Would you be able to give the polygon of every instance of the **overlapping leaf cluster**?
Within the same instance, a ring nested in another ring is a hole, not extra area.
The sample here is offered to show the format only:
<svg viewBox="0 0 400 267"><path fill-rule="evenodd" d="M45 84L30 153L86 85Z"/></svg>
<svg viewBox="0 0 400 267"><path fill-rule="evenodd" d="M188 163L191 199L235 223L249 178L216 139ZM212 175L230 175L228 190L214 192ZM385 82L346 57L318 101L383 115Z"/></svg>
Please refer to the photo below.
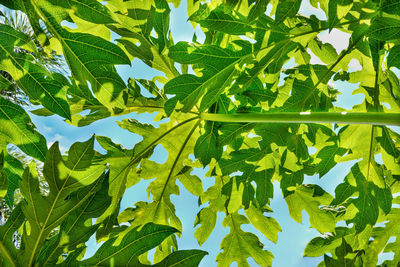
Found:
<svg viewBox="0 0 400 267"><path fill-rule="evenodd" d="M0 229L0 255L4 265L40 266L61 264L82 265L150 265L146 252L157 246L152 263L164 266L179 264L183 266L197 265L206 253L198 250L178 251L175 233L180 235L182 224L170 196L180 194L179 182L191 193L199 198L200 209L195 220L195 236L201 246L214 230L219 212L224 214L223 226L231 229L221 242L221 250L216 259L218 266L230 266L233 262L246 267L250 256L259 266L271 266L273 256L254 233L243 231L241 225L250 224L276 244L281 228L269 206L274 194L274 182L278 182L292 218L301 224L303 210L308 213L311 226L322 234L307 245L304 255L310 257L325 256L321 266L375 266L381 252L395 252L394 259L383 262L384 266L397 266L399 262L399 241L388 241L397 236L398 200L400 173L400 134L388 126L340 124L223 122L201 120L202 112L227 115L278 112L367 112L400 113L400 85L396 68L400 68L400 4L395 0L345 1L311 0L310 4L325 14L326 20L300 14L301 0L196 1L188 0L186 4L190 23L204 32L204 41L194 34L192 42L174 42L169 26L171 8L179 7L180 1L161 0L108 1L2 0L0 4L8 8L21 11L27 15L34 31L34 40L10 26L0 24L0 70L9 73L11 81L0 76L0 89L6 89L13 81L38 108L32 113L44 116L57 114L74 126L84 126L106 117L136 112L156 112L157 126L128 118L118 123L121 127L144 138L131 149L126 149L105 136L94 136L88 141L72 145L67 156L60 154L57 143L47 149L46 141L31 122L28 113L16 104L0 97L0 193L12 210L10 217ZM337 163L353 160L354 164L346 177L336 177L341 181L333 197L318 184L304 184L305 176L318 175L322 179ZM130 63L136 58L165 75L148 80L131 78L124 82L116 70L116 65ZM337 79L358 85L354 92L364 95L364 101L347 111L336 102L338 92L333 84ZM120 203L126 189L138 183L142 179L153 179L147 189L151 202L141 201L120 212ZM61 73L45 68L35 57L40 50L62 55L70 71ZM319 39L320 32L338 30L350 34L349 45L342 52ZM7 144L13 144L28 156L43 162L43 177L33 164L25 167L7 152ZM106 241L92 258L83 260L87 240L95 234L98 241ZM204 192L201 178L194 175L193 169L209 166L208 176L216 182ZM162 146L169 154L164 164L150 159L156 146ZM354 72L348 65L356 59L362 68ZM23 197L19 203L14 203L14 192L18 188ZM93 150L95 141L106 151L103 155ZM49 191L41 193L39 181L45 181ZM16 248L13 238L17 233L23 237ZM119 38L111 42L111 34ZM66 27L72 22L76 28Z"/></svg>

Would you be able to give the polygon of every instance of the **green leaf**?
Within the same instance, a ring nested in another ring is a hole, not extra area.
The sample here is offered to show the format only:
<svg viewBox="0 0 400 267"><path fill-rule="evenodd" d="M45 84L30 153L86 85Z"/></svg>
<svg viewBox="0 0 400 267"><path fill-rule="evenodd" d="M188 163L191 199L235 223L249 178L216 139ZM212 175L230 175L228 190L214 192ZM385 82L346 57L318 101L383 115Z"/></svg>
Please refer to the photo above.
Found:
<svg viewBox="0 0 400 267"><path fill-rule="evenodd" d="M81 246L83 246L96 231L100 225L92 225L92 219L101 215L107 208L111 201L111 198L108 194L108 176L105 175L94 182L95 189L85 188L78 190L76 194L81 195L90 194L85 203L74 210L69 215L63 222L60 227L60 233L57 235L52 237L45 245L41 251L37 262L42 266L54 266L65 251L71 251Z"/></svg>
<svg viewBox="0 0 400 267"><path fill-rule="evenodd" d="M43 196L40 192L38 176L34 163L31 163L24 173L20 186L21 193L24 197L24 201L22 205L22 209L28 221L24 227L23 241L26 245L22 253L21 262L30 265L35 263L48 235L51 231L65 220L67 216L86 201L90 195L94 193L97 187L94 183L101 175L105 169L105 165L98 165L94 164L87 168L78 171L76 167L82 165L79 163L92 159L86 154L90 154L89 150L93 150L93 140L91 139L82 145L77 145L71 150L82 159L78 161L70 168L67 167L65 162L62 158L58 148L58 143L54 143L47 154L43 169L43 173L50 190L47 196ZM82 195L76 194L75 197L68 197L77 190L86 187L87 193Z"/></svg>
<svg viewBox="0 0 400 267"><path fill-rule="evenodd" d="M21 161L7 153L5 156L4 171L6 173L8 180L8 185L7 194L5 197L6 204L10 207L14 206L14 193L17 188L19 188L19 183L23 174L24 170L23 165Z"/></svg>
<svg viewBox="0 0 400 267"><path fill-rule="evenodd" d="M336 248L335 252L337 259L330 257L326 255L324 256L324 260L327 267L344 266L359 266L355 262L360 251L353 251L352 247L348 244L344 238L342 238L342 242L340 246Z"/></svg>
<svg viewBox="0 0 400 267"><path fill-rule="evenodd" d="M399 58L400 54L400 45L396 45L390 49L389 54L387 58L387 64L389 68L391 67L395 67L400 68L400 62Z"/></svg>
<svg viewBox="0 0 400 267"><path fill-rule="evenodd" d="M34 58L29 53L21 52L14 52L14 47L20 47L34 53L37 47L29 37L7 25L0 24L0 60L0 69L7 70L13 78L16 83L31 99L40 101L43 106L55 113L67 119L71 116L68 104L66 98L66 88L70 85L59 78L56 73L51 73L44 67L34 62Z"/></svg>
<svg viewBox="0 0 400 267"><path fill-rule="evenodd" d="M261 0L259 1L253 1L255 2L254 5L252 5L248 15L247 17L247 21L251 21L255 20L260 16L266 12L267 6L270 1L268 0Z"/></svg>
<svg viewBox="0 0 400 267"><path fill-rule="evenodd" d="M321 160L316 167L318 168L320 178L321 178L333 168L336 164L335 158L337 155L340 156L344 155L347 150L343 148L338 147L337 145L332 145L334 146L326 146L320 150L318 154L317 153L317 158L320 158Z"/></svg>
<svg viewBox="0 0 400 267"><path fill-rule="evenodd" d="M367 35L371 38L378 39L376 40L383 41L387 41L394 40L399 38L400 30L400 20L392 18L384 17L378 17L372 21L372 23L367 32Z"/></svg>
<svg viewBox="0 0 400 267"><path fill-rule="evenodd" d="M216 211L212 209L214 208L208 207L201 209L199 213L197 214L196 219L194 226L195 226L201 223L200 227L197 228L194 235L200 245L202 245L208 238L211 234L215 227L217 218Z"/></svg>
<svg viewBox="0 0 400 267"><path fill-rule="evenodd" d="M12 86L12 83L4 77L0 75L0 91L5 90L6 90Z"/></svg>
<svg viewBox="0 0 400 267"><path fill-rule="evenodd" d="M162 52L165 46L168 46L169 40L167 39L169 28L169 19L170 9L168 4L166 0L155 0L155 5L156 11L154 17L154 29L157 34L157 39L156 43L158 44L158 49L160 53Z"/></svg>
<svg viewBox="0 0 400 267"><path fill-rule="evenodd" d="M75 15L82 19L95 23L102 24L112 23L116 21L112 18L112 14L105 5L102 4L95 0L69 0L65 1L49 0L45 0L56 6L59 6L72 11Z"/></svg>
<svg viewBox="0 0 400 267"><path fill-rule="evenodd" d="M136 266L140 266L138 256L147 251L159 245L167 237L177 232L177 230L171 227L148 223L141 228L133 227L124 233L123 237L118 240L115 238L110 239L104 243L92 257L79 263L84 266L105 265L115 264L118 266L125 265Z"/></svg>
<svg viewBox="0 0 400 267"><path fill-rule="evenodd" d="M329 1L329 6L328 17L329 29L332 30L347 14L350 10L353 4L353 1L345 0L332 0L334 1Z"/></svg>
<svg viewBox="0 0 400 267"><path fill-rule="evenodd" d="M400 4L398 1L394 0L384 0L381 5L381 9L385 12L390 14L399 15L400 15Z"/></svg>
<svg viewBox="0 0 400 267"><path fill-rule="evenodd" d="M158 267L162 267L179 266L183 267L188 266L199 266L200 263L203 257L208 254L207 252L199 250L180 250L174 252L168 256L161 262L157 264L156 264L152 266Z"/></svg>
<svg viewBox="0 0 400 267"><path fill-rule="evenodd" d="M382 136L376 138L377 140L380 144L383 149L390 155L394 158L394 160L398 159L400 155L400 151L396 146L396 145L391 137L390 132L391 130L386 127L382 127Z"/></svg>
<svg viewBox="0 0 400 267"><path fill-rule="evenodd" d="M264 216L263 212L255 207L250 205L249 209L245 210L247 216L251 224L257 229L261 232L263 233L263 235L273 242L276 243L278 239L278 232L281 232L282 230L278 222L273 218Z"/></svg>
<svg viewBox="0 0 400 267"><path fill-rule="evenodd" d="M246 258L251 257L255 260L255 262L261 266L271 266L273 257L271 252L263 250L264 245L259 240L256 235L248 232L245 232L240 228L242 224L247 224L248 220L245 216L234 213L224 218L223 225L224 227L229 226L230 232L223 240L221 244L221 248L223 251L217 257L218 266L225 267L230 266L232 262L237 262L238 266L249 266Z"/></svg>
<svg viewBox="0 0 400 267"><path fill-rule="evenodd" d="M335 198L332 203L332 205L338 205L346 201L350 204L353 204L356 209L350 207L355 214L354 218L350 219L349 222L354 222L357 232L362 232L368 224L372 226L377 222L379 211L379 207L386 213L390 211L392 196L389 188L379 188L372 182L368 181L362 173L358 163L351 168L351 172L345 177L345 181L338 186L335 190ZM348 199L356 192L358 192L358 197L347 200Z"/></svg>
<svg viewBox="0 0 400 267"><path fill-rule="evenodd" d="M263 149L258 149L252 148L235 151L230 154L231 158L229 159L221 159L220 164L223 175L229 175L237 171L241 171L244 173L240 176L236 177L236 184L235 187L240 188L240 184L244 185L242 203L247 209L250 203L257 201L260 206L263 206L268 203L273 194L272 176L275 170L271 169L270 163L266 157L266 153L268 152L267 147L263 147ZM223 188L223 193L229 196L231 195L233 184L235 183L232 178ZM257 186L255 191L250 181L255 181ZM257 170L259 166L262 167L260 171ZM254 195L256 196L254 200Z"/></svg>
<svg viewBox="0 0 400 267"><path fill-rule="evenodd" d="M321 205L327 205L331 203L332 197L320 187L316 185L299 185L293 188L294 193L287 196L285 199L289 209L289 213L292 218L299 223L302 223L302 210L304 210L309 214L309 218L311 226L316 229L322 233L327 232L333 232L335 228L335 219L332 213L326 210L320 208Z"/></svg>
<svg viewBox="0 0 400 267"><path fill-rule="evenodd" d="M393 258L394 263L397 264L399 261L400 252L399 248L399 244L397 240L400 231L399 226L397 222L399 218L400 214L400 210L397 208L393 208L386 218L387 222L386 220L384 227L375 227L373 231L374 243L369 245L366 250L366 254L365 259L369 261L369 266L375 265L378 261L378 257L381 252L394 252L395 254ZM392 242L388 242L392 236L396 237L396 241ZM394 200L394 203L398 203L398 198Z"/></svg>
<svg viewBox="0 0 400 267"><path fill-rule="evenodd" d="M334 250L336 247L340 246L343 237L350 236L348 235L354 234L354 230L346 227L338 227L335 229L335 233L334 235L330 235L326 237L317 237L312 239L307 245L304 251L304 256L311 257L318 257L323 255Z"/></svg>
<svg viewBox="0 0 400 267"><path fill-rule="evenodd" d="M174 194L178 191L175 183L177 175L181 175L183 161L193 151L194 141L192 140L186 144L182 145L182 138L187 138L187 133L193 126L193 118L186 120L182 120L190 116L185 115L178 118L181 124L175 125L175 121L160 125L160 127L156 128L148 124L142 124L135 120L127 119L119 123L121 127L144 137L143 141L135 145L134 149L130 152L121 150L118 146L112 147L110 143L105 146L104 138L100 141L102 146L111 152L102 157L105 162L110 162L110 186L109 193L112 197L112 202L109 208L98 220L98 222L107 220L106 224L109 230L115 222L119 209L119 204L124 192L126 188L135 184L141 179L151 179L155 177L158 178L151 183L148 189L152 193L154 201L151 203L139 202L135 211L135 225L142 225L148 222L168 225L170 220L172 226L181 231L181 223L174 212L175 210L174 206L170 200L170 194ZM147 159L152 155L153 149L157 144L161 144L168 152L168 160L163 165ZM140 162L140 171L134 170ZM186 176L192 169L186 169L185 174ZM171 132L170 138L163 137ZM178 152L181 147L183 152ZM176 169L171 167L176 165Z"/></svg>
<svg viewBox="0 0 400 267"><path fill-rule="evenodd" d="M300 0L285 0L283 1L279 1L277 7L276 11L275 18L276 23L280 23L284 20L289 17L289 18L294 17L297 13L300 7L302 1Z"/></svg>
<svg viewBox="0 0 400 267"><path fill-rule="evenodd" d="M224 8L221 6L212 11L209 16L203 19L199 22L201 26L209 29L223 32L229 34L240 35L244 35L248 32L252 32L252 26L246 21L245 17L241 16L232 12L226 14Z"/></svg>
<svg viewBox="0 0 400 267"><path fill-rule="evenodd" d="M225 49L212 45L197 46L183 42L179 42L178 44L170 48L170 56L178 62L182 64L193 64L202 68L203 76L199 77L191 74L183 74L171 80L165 85L164 90L166 94L172 94L177 95L166 102L166 113L171 114L172 110L178 102L184 105L180 110L186 112L193 108L200 99L203 94L204 96L200 106L200 111L204 111L217 101L221 93L228 89L238 71L237 67L251 58L249 52L248 48L244 47L240 50Z"/></svg>
<svg viewBox="0 0 400 267"><path fill-rule="evenodd" d="M107 154L99 158L99 160L105 163L109 164L109 177L110 185L108 190L112 200L106 211L98 218L97 222L100 223L104 221L105 226L103 231L97 231L97 238L107 235L112 225L116 219L116 215L115 212L119 211L119 207L120 201L126 188L126 184L132 155L133 154L131 150L124 149L121 145L113 143L111 139L107 137L101 136L96 136L96 139L100 146L107 150Z"/></svg>
<svg viewBox="0 0 400 267"><path fill-rule="evenodd" d="M261 244L257 235L240 229L246 223L276 244L281 229L269 206L274 194L274 182L278 182L293 219L301 224L303 211L307 212L311 226L324 235L315 238L306 247L305 256L325 258L319 266L377 266L380 253L394 252L394 259L384 261L381 265L396 266L400 258L399 210L393 205L399 204L400 183L399 150L400 138L397 129L374 125L347 125L360 115L367 124L381 123L380 118L398 118L400 110L400 84L393 68L398 68L400 21L397 1L309 0L312 6L325 12L326 20L319 19L321 14L304 14L301 0L186 1L189 19L196 30L191 42L174 42L173 37L183 39L170 28L172 5L179 6L180 0L106 0L33 0L0 0L2 6L22 12L21 19L1 13L0 42L0 193L9 207L2 207L4 225L0 225L0 266L11 266L97 265L170 266L197 266L206 253L198 250L177 251L177 236L185 235L187 218L179 218L175 205L183 185L187 191L198 198L199 211L195 220L195 237L200 245L206 242L215 228L220 214L226 214L222 226L229 226L231 232L223 239L217 261L219 266L248 266L249 256L260 266L271 266L273 257ZM94 136L85 142L75 142L63 156L55 143L48 151L45 140L35 129L19 101L20 93L23 101L28 98L35 107L32 113L41 116L60 115L71 125L84 126L105 118L133 113L154 113L154 125L130 118L119 122L120 126L143 139L128 150L105 136ZM357 161L346 178L338 176L335 200L318 185L308 184L315 175L326 178L337 163L350 160ZM161 73L146 72L146 79L139 79L136 74L125 83L116 71L116 65L134 63L138 69L137 59ZM121 202L129 187L136 186L143 179L148 180L148 200L141 199L121 212ZM351 36L348 48L338 54L339 43L324 43L323 32L334 28ZM353 100L338 97L340 84L337 80L353 83L357 89L348 88L347 93L363 97L363 102L350 108ZM103 244L92 258L84 260L87 242L94 235ZM31 160L30 156L45 162L32 163L24 172L22 166ZM348 72L357 60L362 70ZM285 123L285 116L292 115L297 123ZM103 151L94 152L94 138ZM273 123L259 122L267 118L277 121ZM165 159L157 156L160 150L164 150ZM206 177L197 177L202 167ZM381 109L383 113L362 113ZM319 119L310 124L308 118Z"/></svg>
<svg viewBox="0 0 400 267"><path fill-rule="evenodd" d="M94 143L94 136L85 142L77 142L73 144L70 148L68 152L68 158L65 162L65 164L68 168L78 170L83 170L89 167L90 167L92 159L94 155L94 149L93 151Z"/></svg>
<svg viewBox="0 0 400 267"><path fill-rule="evenodd" d="M102 104L111 110L114 108L125 109L125 102L123 98L122 91L127 87L115 70L114 64L130 64L130 60L126 55L123 50L116 45L104 39L90 34L82 33L76 33L70 32L62 28L50 14L43 8L40 5L42 16L50 30L57 38L61 43L66 60L70 68L74 78L82 84L90 83L92 92Z"/></svg>
<svg viewBox="0 0 400 267"><path fill-rule="evenodd" d="M45 139L42 135L35 130L34 126L27 113L19 106L1 97L0 98L0 119L2 122L0 125L0 137L8 143L11 143L17 146L24 152L30 156L43 161L47 152L47 147Z"/></svg>
<svg viewBox="0 0 400 267"><path fill-rule="evenodd" d="M194 148L194 154L196 158L198 158L203 165L204 166L209 164L212 158L219 160L223 152L223 147L217 144L218 129L216 127L216 122L206 122L205 127L205 132L197 139L196 144Z"/></svg>

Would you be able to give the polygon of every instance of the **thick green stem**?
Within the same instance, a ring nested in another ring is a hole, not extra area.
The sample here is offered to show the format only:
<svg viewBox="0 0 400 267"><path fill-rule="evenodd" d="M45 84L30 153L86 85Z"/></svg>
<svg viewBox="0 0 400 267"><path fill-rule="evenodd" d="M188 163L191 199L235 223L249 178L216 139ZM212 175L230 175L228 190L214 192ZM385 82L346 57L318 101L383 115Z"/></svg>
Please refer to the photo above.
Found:
<svg viewBox="0 0 400 267"><path fill-rule="evenodd" d="M274 113L251 113L229 114L222 114L202 113L200 116L201 119L210 121L229 122L248 122L271 123L328 123L351 124L387 125L400 126L400 113L365 112L360 113L354 112L278 112Z"/></svg>

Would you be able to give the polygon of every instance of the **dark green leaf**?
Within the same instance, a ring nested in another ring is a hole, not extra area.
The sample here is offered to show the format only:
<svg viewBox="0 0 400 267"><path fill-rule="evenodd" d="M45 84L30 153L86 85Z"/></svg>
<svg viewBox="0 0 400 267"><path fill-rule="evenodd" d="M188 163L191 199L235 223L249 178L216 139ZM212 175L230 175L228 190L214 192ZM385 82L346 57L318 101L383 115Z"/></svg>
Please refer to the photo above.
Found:
<svg viewBox="0 0 400 267"><path fill-rule="evenodd" d="M378 17L372 21L372 23L367 32L367 35L371 38L378 39L376 40L383 41L388 41L398 39L400 35L400 20L392 18L384 17Z"/></svg>
<svg viewBox="0 0 400 267"><path fill-rule="evenodd" d="M116 238L110 239L103 244L95 254L93 257L81 262L82 266L106 265L115 264L118 266L124 265L128 266L141 266L138 260L138 256L147 251L159 245L167 237L177 232L177 230L171 227L149 223L140 228L136 227L129 229L124 234L123 238L119 240L116 245Z"/></svg>

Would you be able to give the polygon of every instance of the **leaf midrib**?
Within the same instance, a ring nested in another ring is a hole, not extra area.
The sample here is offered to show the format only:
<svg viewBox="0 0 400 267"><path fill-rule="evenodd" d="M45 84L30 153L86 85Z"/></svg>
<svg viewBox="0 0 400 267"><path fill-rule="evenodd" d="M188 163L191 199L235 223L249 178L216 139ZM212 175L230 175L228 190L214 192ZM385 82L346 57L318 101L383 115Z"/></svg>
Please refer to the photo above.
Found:
<svg viewBox="0 0 400 267"><path fill-rule="evenodd" d="M95 194L87 194L91 199L88 201L87 202L85 207L79 215L75 218L74 222L70 227L65 233L67 235L71 232L74 227L78 222L85 212L86 208L90 205L93 200L95 196ZM51 253L50 254L43 263L43 266L45 266L49 259L50 260L52 256L57 250L60 246L60 239L56 246L54 246ZM96 183L101 180L99 179ZM95 185L94 188L96 187Z"/></svg>
<svg viewBox="0 0 400 267"><path fill-rule="evenodd" d="M43 224L42 225L38 224L41 226L41 229L34 245L31 256L29 260L29 262L28 266L32 266L34 259L36 255L36 251L38 248L38 246L42 239L42 236L44 232L47 228L46 226L51 216L54 209L55 204L57 203L58 199L63 191L64 187L68 181L72 174L72 173L78 165L82 159L82 158L91 145L89 144L85 149L84 151L79 158L79 159L74 165L72 169L70 169L70 172L64 181L63 185L62 186L58 191L56 196L51 206L47 216ZM68 214L72 212L73 208L69 210L66 214ZM32 200L32 205L34 205L34 203ZM57 183L54 184L57 185Z"/></svg>
<svg viewBox="0 0 400 267"><path fill-rule="evenodd" d="M160 230L156 232L155 231L143 236L139 238L134 240L122 248L121 248L117 251L106 257L102 260L101 260L96 264L100 264L104 262L118 254L136 243L142 240L143 239L150 237L154 235L166 232L171 232L171 234L174 232L170 229L172 229L173 228L169 229Z"/></svg>

